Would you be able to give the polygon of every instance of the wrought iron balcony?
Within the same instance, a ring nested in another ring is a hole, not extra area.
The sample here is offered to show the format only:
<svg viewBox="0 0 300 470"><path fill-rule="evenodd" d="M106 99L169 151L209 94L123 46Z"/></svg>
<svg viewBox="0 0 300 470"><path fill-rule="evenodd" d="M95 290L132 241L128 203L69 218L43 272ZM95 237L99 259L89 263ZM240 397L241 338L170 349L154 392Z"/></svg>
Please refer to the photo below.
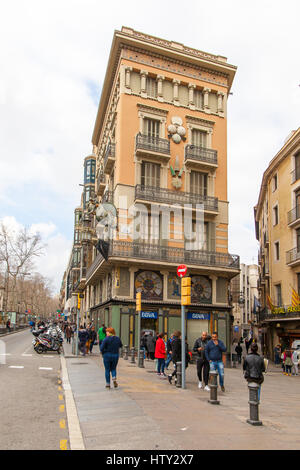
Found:
<svg viewBox="0 0 300 470"><path fill-rule="evenodd" d="M239 270L240 262L239 256L226 253L220 253L211 251L197 250L186 250L182 248L135 242L110 241L108 257L140 259L172 264L177 265L184 263L195 266L207 266L224 269L225 268L235 270ZM92 265L88 268L86 276L87 281L92 276L105 259L99 253Z"/></svg>
<svg viewBox="0 0 300 470"><path fill-rule="evenodd" d="M187 145L185 148L185 161L191 160L191 161L204 164L207 165L217 167L218 163L217 155L217 151L212 149L209 149L204 147L193 145Z"/></svg>
<svg viewBox="0 0 300 470"><path fill-rule="evenodd" d="M106 183L105 175L103 171L100 171L97 180L97 195L102 195L105 189Z"/></svg>
<svg viewBox="0 0 300 470"><path fill-rule="evenodd" d="M136 135L136 150L150 151L165 155L170 156L170 144L169 140L157 137L145 135L144 135L140 133Z"/></svg>
<svg viewBox="0 0 300 470"><path fill-rule="evenodd" d="M114 192L112 191L106 190L102 197L101 203L102 201L102 203L106 202L109 203L113 203L113 201L114 197L113 199Z"/></svg>
<svg viewBox="0 0 300 470"><path fill-rule="evenodd" d="M296 265L300 263L300 248L296 247L286 252L286 264L289 265Z"/></svg>
<svg viewBox="0 0 300 470"><path fill-rule="evenodd" d="M115 144L111 143L107 146L107 147L104 158L103 166L105 174L110 174L111 171L114 165L115 159Z"/></svg>
<svg viewBox="0 0 300 470"><path fill-rule="evenodd" d="M295 225L299 223L300 223L300 205L298 205L288 212L288 225L294 226Z"/></svg>
<svg viewBox="0 0 300 470"><path fill-rule="evenodd" d="M197 205L203 204L205 211L218 212L218 198L190 193L181 191L175 191L164 188L140 185L136 185L135 190L135 200L139 200L162 203L173 205L176 204L184 205L182 204L192 204Z"/></svg>

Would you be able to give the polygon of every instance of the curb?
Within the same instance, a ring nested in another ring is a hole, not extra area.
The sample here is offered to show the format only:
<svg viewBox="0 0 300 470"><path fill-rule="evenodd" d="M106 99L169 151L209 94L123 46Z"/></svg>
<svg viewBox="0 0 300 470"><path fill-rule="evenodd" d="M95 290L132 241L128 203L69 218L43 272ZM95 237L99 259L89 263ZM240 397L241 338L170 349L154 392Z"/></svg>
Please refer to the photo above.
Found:
<svg viewBox="0 0 300 470"><path fill-rule="evenodd" d="M70 383L69 381L67 367L65 357L61 356L62 383L63 388L65 393L66 409L68 424L70 447L71 450L85 450L84 440L82 435L79 421L76 407Z"/></svg>

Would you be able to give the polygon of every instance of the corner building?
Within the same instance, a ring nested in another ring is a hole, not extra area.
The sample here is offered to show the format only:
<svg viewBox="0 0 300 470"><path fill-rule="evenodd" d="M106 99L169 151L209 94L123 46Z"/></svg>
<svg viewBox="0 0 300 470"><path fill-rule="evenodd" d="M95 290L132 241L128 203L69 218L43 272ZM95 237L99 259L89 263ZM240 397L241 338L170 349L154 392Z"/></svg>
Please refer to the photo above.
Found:
<svg viewBox="0 0 300 470"><path fill-rule="evenodd" d="M142 328L171 334L175 329L180 329L180 280L175 273L178 264L186 264L192 280L192 303L187 309L187 337L190 348L202 330L218 330L221 339L229 346L231 334L231 308L228 302L228 288L230 279L239 273L239 256L228 254L227 145L227 99L237 67L228 64L226 58L195 50L178 43L157 38L123 27L121 31L115 31L92 138L93 152L96 157L96 192L100 203L107 202L113 203L117 211L117 231L110 242L107 262L94 247L93 261L87 268L84 283L85 298L81 308L81 315L85 314L97 325L103 323L113 326L125 345L137 346L137 317L135 309L135 296L139 290L142 294ZM174 204L177 208L189 203L193 228L196 222L198 205L202 205L203 223L200 236L196 236L193 250L188 249L182 222L174 213ZM163 236L165 226L162 207L170 211L170 233L167 239ZM135 217L129 206L141 203L149 212ZM133 238L133 226L138 234Z"/></svg>

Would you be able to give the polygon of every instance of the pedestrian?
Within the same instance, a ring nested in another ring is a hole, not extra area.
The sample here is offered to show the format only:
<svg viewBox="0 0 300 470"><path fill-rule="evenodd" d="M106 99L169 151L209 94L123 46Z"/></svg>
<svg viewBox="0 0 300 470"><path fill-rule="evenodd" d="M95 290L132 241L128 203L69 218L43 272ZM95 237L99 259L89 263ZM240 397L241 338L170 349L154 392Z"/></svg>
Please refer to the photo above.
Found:
<svg viewBox="0 0 300 470"><path fill-rule="evenodd" d="M165 367L166 370L168 370L168 367L171 361L172 361L171 346L172 342L174 338L174 337L173 333L168 340L167 343L167 357Z"/></svg>
<svg viewBox="0 0 300 470"><path fill-rule="evenodd" d="M156 343L154 338L152 332L150 332L147 337L147 343L146 341L147 346L147 350L149 354L150 359L153 360L155 359L155 343Z"/></svg>
<svg viewBox="0 0 300 470"><path fill-rule="evenodd" d="M197 353L197 358L196 362L197 368L197 373L199 381L198 388L206 390L207 391L211 391L208 385L209 377L209 363L205 355L205 348L208 343L211 339L211 338L206 331L203 331L201 336L195 342L194 346L193 351ZM204 381L204 387L202 386ZM203 374L203 379L201 378Z"/></svg>
<svg viewBox="0 0 300 470"><path fill-rule="evenodd" d="M258 400L260 401L261 390L261 386L264 380L263 373L265 370L265 363L263 358L258 353L258 346L255 342L251 344L250 350L251 352L246 357L243 364L244 376L248 383L253 381L259 385L258 396Z"/></svg>
<svg viewBox="0 0 300 470"><path fill-rule="evenodd" d="M105 324L102 324L101 329L100 327L98 331L99 347L100 352L101 350L101 346L102 342L106 337L106 329Z"/></svg>
<svg viewBox="0 0 300 470"><path fill-rule="evenodd" d="M166 377L166 374L164 373L165 365L165 361L166 351L165 344L163 339L164 333L157 334L158 335L155 347L155 358L157 359L158 363L157 375L161 377Z"/></svg>
<svg viewBox="0 0 300 470"><path fill-rule="evenodd" d="M79 344L79 348L83 355L84 357L86 354L86 345L89 335L86 329L81 325L78 332Z"/></svg>
<svg viewBox="0 0 300 470"><path fill-rule="evenodd" d="M225 392L224 381L224 365L222 359L222 353L226 352L226 347L222 341L218 339L218 332L213 332L211 340L207 344L205 348L205 354L206 358L209 362L210 366L210 371L217 371L219 375L219 383L222 391Z"/></svg>
<svg viewBox="0 0 300 470"><path fill-rule="evenodd" d="M299 347L293 351L292 356L293 367L292 368L292 375L298 375L298 371L299 355L300 352Z"/></svg>
<svg viewBox="0 0 300 470"><path fill-rule="evenodd" d="M146 335L144 331L143 333L140 344L140 348L143 352L144 356L144 360L146 356Z"/></svg>
<svg viewBox="0 0 300 470"><path fill-rule="evenodd" d="M235 349L235 351L237 355L238 359L238 363L241 364L242 351L243 351L242 347L241 346L239 342Z"/></svg>
<svg viewBox="0 0 300 470"><path fill-rule="evenodd" d="M291 350L287 349L285 352L284 356L285 374L285 375L290 376L291 376L291 371L293 364L292 358L292 354Z"/></svg>
<svg viewBox="0 0 300 470"><path fill-rule="evenodd" d="M90 339L90 344L89 351L91 355L92 353L93 347L95 342L97 338L97 334L95 330L95 328L96 327L92 326L89 333L90 334L89 341Z"/></svg>
<svg viewBox="0 0 300 470"><path fill-rule="evenodd" d="M175 385L177 381L177 362L181 362L182 359L181 354L182 350L181 343L181 332L176 330L173 334L173 339L171 345L171 349L172 361L174 365L174 369L173 373L168 375L168 380L171 385L172 383L172 378L175 377ZM185 341L185 366L187 369L190 358L190 357L188 353L187 343Z"/></svg>
<svg viewBox="0 0 300 470"><path fill-rule="evenodd" d="M67 325L67 327L65 329L65 335L67 342L68 343L70 344L71 342L72 332L73 334L72 330L71 325Z"/></svg>
<svg viewBox="0 0 300 470"><path fill-rule="evenodd" d="M10 323L11 325L9 318L6 323L6 327L8 331L9 333L10 331Z"/></svg>
<svg viewBox="0 0 300 470"><path fill-rule="evenodd" d="M274 349L274 359L275 365L279 365L280 364L280 360L281 350L280 344L277 344Z"/></svg>
<svg viewBox="0 0 300 470"><path fill-rule="evenodd" d="M106 338L102 341L100 350L102 354L105 370L106 388L110 388L110 374L112 377L113 383L115 388L119 387L118 386L117 379L117 375L116 368L118 363L119 357L119 350L123 347L122 343L120 339L116 334L114 328L108 327L110 328L106 328Z"/></svg>

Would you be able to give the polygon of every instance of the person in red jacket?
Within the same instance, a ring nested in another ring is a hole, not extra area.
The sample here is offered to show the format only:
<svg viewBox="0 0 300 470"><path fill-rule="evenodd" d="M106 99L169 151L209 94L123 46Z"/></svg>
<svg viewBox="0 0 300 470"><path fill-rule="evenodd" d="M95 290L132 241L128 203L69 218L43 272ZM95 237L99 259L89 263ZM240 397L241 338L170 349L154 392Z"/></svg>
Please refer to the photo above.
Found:
<svg viewBox="0 0 300 470"><path fill-rule="evenodd" d="M162 333L158 335L155 348L155 357L158 361L158 364L157 375L160 376L166 377L165 373L164 375L165 361L166 351L165 344L163 338L163 333Z"/></svg>

